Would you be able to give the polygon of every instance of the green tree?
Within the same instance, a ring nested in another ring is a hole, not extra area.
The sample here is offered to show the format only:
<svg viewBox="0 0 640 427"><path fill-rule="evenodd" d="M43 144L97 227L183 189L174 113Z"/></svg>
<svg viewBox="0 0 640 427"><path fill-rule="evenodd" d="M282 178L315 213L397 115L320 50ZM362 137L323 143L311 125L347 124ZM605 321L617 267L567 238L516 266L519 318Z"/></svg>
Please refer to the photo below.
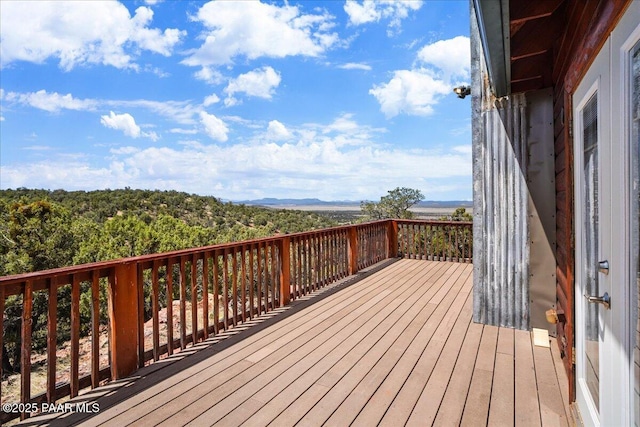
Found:
<svg viewBox="0 0 640 427"><path fill-rule="evenodd" d="M455 210L453 214L449 216L443 216L439 218L439 220L452 221L472 221L473 217L470 213L466 212L466 208L462 207L460 207Z"/></svg>
<svg viewBox="0 0 640 427"><path fill-rule="evenodd" d="M397 187L396 189L388 191L387 195L380 198L380 202L365 201L361 202L361 212L369 219L384 219L388 218L401 219L408 219L413 218L413 214L409 209L417 203L424 199L424 196L420 190L403 187Z"/></svg>
<svg viewBox="0 0 640 427"><path fill-rule="evenodd" d="M15 274L48 269L71 264L75 246L71 231L71 219L68 211L59 205L45 200L31 201L20 201L9 204L3 202L0 209L0 274ZM19 369L21 348L20 340L22 301L22 296L9 296L5 302L5 319L2 344L3 348L3 369L10 371ZM33 348L42 348L46 346L47 296L42 291L33 294L32 330ZM68 313L70 305L68 301L63 301L58 308L61 317Z"/></svg>
<svg viewBox="0 0 640 427"><path fill-rule="evenodd" d="M0 223L0 275L15 274L54 268L71 264L75 249L74 240L71 234L71 218L68 211L60 205L44 200L29 202L17 202L1 206Z"/></svg>

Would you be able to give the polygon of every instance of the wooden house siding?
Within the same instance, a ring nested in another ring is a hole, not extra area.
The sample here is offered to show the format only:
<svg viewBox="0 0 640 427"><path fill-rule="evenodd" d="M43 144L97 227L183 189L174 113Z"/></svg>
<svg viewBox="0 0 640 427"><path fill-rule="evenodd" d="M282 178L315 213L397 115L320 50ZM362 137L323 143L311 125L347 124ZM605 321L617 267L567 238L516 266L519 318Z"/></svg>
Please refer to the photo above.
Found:
<svg viewBox="0 0 640 427"><path fill-rule="evenodd" d="M623 13L630 0L614 0L582 1L572 0L565 2L565 6L556 11L558 20L564 21L564 32L557 40L554 48L553 69L554 109L554 135L556 191L556 247L557 308L559 320L557 324L557 338L565 368L568 374L571 400L575 399L575 388L573 359L574 337L574 222L573 145L573 137L571 133L572 115L572 95L575 88Z"/></svg>

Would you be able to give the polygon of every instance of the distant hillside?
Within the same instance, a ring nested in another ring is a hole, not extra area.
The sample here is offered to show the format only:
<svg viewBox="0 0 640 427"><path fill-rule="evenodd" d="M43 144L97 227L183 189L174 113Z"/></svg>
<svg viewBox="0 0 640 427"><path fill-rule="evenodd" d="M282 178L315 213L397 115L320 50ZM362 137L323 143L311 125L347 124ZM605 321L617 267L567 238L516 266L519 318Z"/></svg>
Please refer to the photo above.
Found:
<svg viewBox="0 0 640 427"><path fill-rule="evenodd" d="M360 205L360 201L347 201L343 200L339 201L325 201L315 198L290 199L268 198L261 199L239 201L234 203L258 206L352 206L355 208L359 209ZM416 207L437 208L453 208L462 207L469 208L473 206L473 201L464 201L454 200L452 201L423 201L417 204Z"/></svg>
<svg viewBox="0 0 640 427"><path fill-rule="evenodd" d="M452 201L424 201L420 202L416 205L417 207L438 208L456 208L460 207L471 208L473 207L473 201L455 200Z"/></svg>
<svg viewBox="0 0 640 427"><path fill-rule="evenodd" d="M315 198L290 199L288 198L284 199L274 198L262 198L262 199L238 201L234 203L250 205L265 206L300 206L323 205L335 205L339 206L350 205L359 206L360 202L350 201L325 201Z"/></svg>
<svg viewBox="0 0 640 427"><path fill-rule="evenodd" d="M89 262L168 251L268 236L278 233L291 233L334 226L337 222L313 212L288 209L277 209L222 202L218 198L172 191L157 191L128 189L91 191L35 190L21 188L14 190L0 190L0 275L15 274Z"/></svg>

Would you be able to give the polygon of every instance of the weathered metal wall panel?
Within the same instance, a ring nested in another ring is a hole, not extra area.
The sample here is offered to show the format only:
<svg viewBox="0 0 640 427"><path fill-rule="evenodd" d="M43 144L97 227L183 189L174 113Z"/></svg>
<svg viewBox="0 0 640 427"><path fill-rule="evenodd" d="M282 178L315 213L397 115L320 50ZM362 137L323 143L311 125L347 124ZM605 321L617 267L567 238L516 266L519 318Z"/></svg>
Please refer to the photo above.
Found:
<svg viewBox="0 0 640 427"><path fill-rule="evenodd" d="M545 329L554 337L557 333L555 325L547 322L545 314L546 310L556 307L556 230L555 163L553 118L553 90L548 89L527 93L527 121L528 125L527 144L529 155L527 175L529 194L530 262L529 290L531 327Z"/></svg>
<svg viewBox="0 0 640 427"><path fill-rule="evenodd" d="M492 95L476 22L472 9L472 114L474 209L474 320L481 323L525 329L532 327L546 329L553 335L556 330L546 322L545 311L555 306L555 191L553 117L553 102L551 90L509 95L508 97L496 98Z"/></svg>
<svg viewBox="0 0 640 427"><path fill-rule="evenodd" d="M529 301L529 266L530 244L528 216L529 212L527 181L528 152L527 148L526 97L522 94L496 99L491 93L477 27L477 23L472 7L472 114L474 209L474 322L525 329L530 328Z"/></svg>

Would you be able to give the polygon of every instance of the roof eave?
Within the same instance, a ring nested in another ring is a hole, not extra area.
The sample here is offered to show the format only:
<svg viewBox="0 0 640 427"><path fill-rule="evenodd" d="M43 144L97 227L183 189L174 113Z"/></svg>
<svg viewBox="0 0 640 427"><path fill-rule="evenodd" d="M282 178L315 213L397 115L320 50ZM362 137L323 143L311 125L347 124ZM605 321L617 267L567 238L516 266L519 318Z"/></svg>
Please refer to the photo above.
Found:
<svg viewBox="0 0 640 427"><path fill-rule="evenodd" d="M502 97L510 94L511 88L510 81L511 77L510 52L509 0L473 0L473 4L476 11L479 31L493 93L497 97Z"/></svg>

